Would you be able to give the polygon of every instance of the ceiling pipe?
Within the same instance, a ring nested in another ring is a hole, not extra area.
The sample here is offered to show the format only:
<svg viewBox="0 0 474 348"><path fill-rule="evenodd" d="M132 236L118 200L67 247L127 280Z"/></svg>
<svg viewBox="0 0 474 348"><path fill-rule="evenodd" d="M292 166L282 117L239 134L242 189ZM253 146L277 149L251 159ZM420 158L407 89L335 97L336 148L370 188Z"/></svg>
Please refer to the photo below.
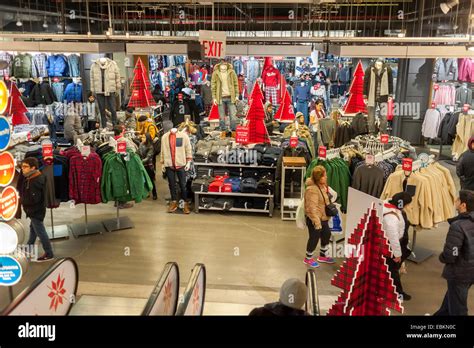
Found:
<svg viewBox="0 0 474 348"><path fill-rule="evenodd" d="M43 16L48 15L46 16L60 17L61 13L38 10L33 9L25 11L25 9L20 8L12 6L4 5L0 4L0 11L3 12L17 13L18 12L22 13L22 12L34 15L39 15ZM77 20L78 19L87 19L88 17L80 15L76 15ZM91 19L99 21L103 20L103 18L95 17L89 17L89 19Z"/></svg>

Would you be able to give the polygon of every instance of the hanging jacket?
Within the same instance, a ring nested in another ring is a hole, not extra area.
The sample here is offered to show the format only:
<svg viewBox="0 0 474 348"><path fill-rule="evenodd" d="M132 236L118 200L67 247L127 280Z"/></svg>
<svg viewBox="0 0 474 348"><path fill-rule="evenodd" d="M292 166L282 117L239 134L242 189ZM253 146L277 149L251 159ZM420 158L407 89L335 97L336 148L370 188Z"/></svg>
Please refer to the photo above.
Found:
<svg viewBox="0 0 474 348"><path fill-rule="evenodd" d="M301 86L301 84L298 84L295 88L294 94L293 98L294 102L302 102L309 101L311 97L310 90L310 86L307 85Z"/></svg>
<svg viewBox="0 0 474 348"><path fill-rule="evenodd" d="M36 78L43 77L48 77L46 66L47 58L46 54L38 54L33 57L32 76L32 77Z"/></svg>
<svg viewBox="0 0 474 348"><path fill-rule="evenodd" d="M57 100L55 96L51 87L48 82L43 82L40 84L36 84L33 88L31 92L29 97L32 102L35 106L38 105L50 105Z"/></svg>
<svg viewBox="0 0 474 348"><path fill-rule="evenodd" d="M191 115L191 112L189 104L183 100L183 101L176 100L173 104L170 114L170 118L173 123L173 126L177 126L183 122L185 121L185 115Z"/></svg>
<svg viewBox="0 0 474 348"><path fill-rule="evenodd" d="M7 76L5 75L11 76L12 66L13 56L7 52L0 52L0 60L4 61L7 63L7 67L4 69L0 69L0 77Z"/></svg>
<svg viewBox="0 0 474 348"><path fill-rule="evenodd" d="M435 63L433 75L434 73L434 80L439 81L453 81L458 79L458 64L457 59L447 58L438 58Z"/></svg>
<svg viewBox="0 0 474 348"><path fill-rule="evenodd" d="M78 55L74 54L67 56L68 65L69 73L70 78L71 77L79 77L80 75L80 69L79 65L80 59Z"/></svg>
<svg viewBox="0 0 474 348"><path fill-rule="evenodd" d="M66 153L69 160L69 193L70 199L74 200L75 204L85 203L86 204L97 204L101 202L100 179L102 175L102 163L99 156L95 152L91 152L88 157L84 158L77 148L73 148Z"/></svg>
<svg viewBox="0 0 474 348"><path fill-rule="evenodd" d="M46 67L48 74L49 77L55 77L68 76L68 66L66 57L63 55L51 55L53 56L49 56L46 63Z"/></svg>
<svg viewBox="0 0 474 348"><path fill-rule="evenodd" d="M450 226L442 253L439 257L440 261L445 264L442 276L448 280L453 280L464 283L474 283L474 211L460 214L456 217L448 220ZM453 250L457 250L457 253L453 253Z"/></svg>
<svg viewBox="0 0 474 348"><path fill-rule="evenodd" d="M103 94L106 96L110 96L110 95L120 91L121 87L120 76L120 72L118 67L116 63L108 58L105 63L106 64L101 64L99 59L92 64L90 72L90 77L91 81L90 88L93 93Z"/></svg>
<svg viewBox="0 0 474 348"><path fill-rule="evenodd" d="M204 104L205 105L207 106L212 104L213 103L212 96L211 87L207 83L202 85L201 86L201 94Z"/></svg>
<svg viewBox="0 0 474 348"><path fill-rule="evenodd" d="M82 102L82 84L80 83L71 83L69 84L68 84L64 91L63 97L63 101L70 102Z"/></svg>
<svg viewBox="0 0 474 348"><path fill-rule="evenodd" d="M14 57L12 64L12 75L18 79L19 78L31 78L32 76L32 56L29 54L19 54Z"/></svg>

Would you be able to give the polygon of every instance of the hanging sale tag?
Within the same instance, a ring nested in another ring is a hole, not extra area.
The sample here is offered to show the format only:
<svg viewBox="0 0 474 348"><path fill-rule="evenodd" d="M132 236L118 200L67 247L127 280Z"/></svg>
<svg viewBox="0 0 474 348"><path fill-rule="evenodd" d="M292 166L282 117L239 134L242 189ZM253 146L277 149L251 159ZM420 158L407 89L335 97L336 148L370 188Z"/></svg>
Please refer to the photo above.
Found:
<svg viewBox="0 0 474 348"><path fill-rule="evenodd" d="M402 169L405 171L410 171L411 173L413 166L413 159L409 158L404 158L402 161Z"/></svg>
<svg viewBox="0 0 474 348"><path fill-rule="evenodd" d="M290 147L292 148L296 148L298 144L298 138L299 137L294 136L290 137Z"/></svg>
<svg viewBox="0 0 474 348"><path fill-rule="evenodd" d="M382 144L388 144L389 140L389 135L387 134L381 134L380 136L380 140Z"/></svg>
<svg viewBox="0 0 474 348"><path fill-rule="evenodd" d="M324 146L319 146L318 155L319 158L325 159L327 156L327 148Z"/></svg>
<svg viewBox="0 0 474 348"><path fill-rule="evenodd" d="M434 84L433 87L433 88L436 92L439 88L439 85L438 84Z"/></svg>
<svg viewBox="0 0 474 348"><path fill-rule="evenodd" d="M53 144L51 143L47 143L42 145L42 152L43 158L49 158L53 157Z"/></svg>
<svg viewBox="0 0 474 348"><path fill-rule="evenodd" d="M83 157L87 157L89 156L91 151L90 150L90 146L81 146L81 154Z"/></svg>
<svg viewBox="0 0 474 348"><path fill-rule="evenodd" d="M126 141L118 141L117 144L117 153L122 154L126 154Z"/></svg>

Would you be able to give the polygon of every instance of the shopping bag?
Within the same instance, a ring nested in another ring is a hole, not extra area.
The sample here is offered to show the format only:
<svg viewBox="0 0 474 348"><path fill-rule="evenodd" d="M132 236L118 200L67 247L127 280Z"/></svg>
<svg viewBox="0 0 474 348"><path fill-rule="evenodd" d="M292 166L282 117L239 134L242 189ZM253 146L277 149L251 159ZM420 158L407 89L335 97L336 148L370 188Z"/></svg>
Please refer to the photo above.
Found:
<svg viewBox="0 0 474 348"><path fill-rule="evenodd" d="M299 229L306 229L306 220L304 206L304 197L301 202L296 211L296 224Z"/></svg>

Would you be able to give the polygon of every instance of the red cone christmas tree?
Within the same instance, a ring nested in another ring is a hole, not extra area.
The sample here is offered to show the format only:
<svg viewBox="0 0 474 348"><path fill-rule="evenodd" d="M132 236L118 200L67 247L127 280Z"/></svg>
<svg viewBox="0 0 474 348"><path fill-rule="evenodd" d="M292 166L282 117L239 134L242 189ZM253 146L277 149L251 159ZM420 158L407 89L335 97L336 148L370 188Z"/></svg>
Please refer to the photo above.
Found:
<svg viewBox="0 0 474 348"><path fill-rule="evenodd" d="M140 58L138 58L136 65L134 69L134 77L131 86L132 92L128 107L144 108L157 105L151 93L151 85L148 76L147 72Z"/></svg>
<svg viewBox="0 0 474 348"><path fill-rule="evenodd" d="M213 104L210 111L208 118L208 121L214 120L218 120L220 119L220 115L218 110L218 106L215 104Z"/></svg>
<svg viewBox="0 0 474 348"><path fill-rule="evenodd" d="M249 134L248 143L270 143L269 136L265 124L265 115L263 101L263 96L259 84L256 82L254 88L252 92L252 98L249 109L246 116L247 124L249 130Z"/></svg>
<svg viewBox="0 0 474 348"><path fill-rule="evenodd" d="M275 115L274 114L274 119L279 121L282 122L293 122L295 118L295 114L293 108L292 101L291 103L291 98L288 91L287 90L283 98L281 106L278 109Z"/></svg>
<svg viewBox="0 0 474 348"><path fill-rule="evenodd" d="M256 99L261 101L263 105L264 99L264 97L259 84L258 82L255 82L250 96L248 102L249 100L249 106L251 106L253 100Z"/></svg>
<svg viewBox="0 0 474 348"><path fill-rule="evenodd" d="M363 93L364 73L362 66L361 61L359 61L356 67L352 81L349 90L349 97L343 109L343 114L354 114L360 112L367 113L366 105L364 101Z"/></svg>
<svg viewBox="0 0 474 348"><path fill-rule="evenodd" d="M389 308L402 312L403 308L389 272L385 257L392 257L392 253L378 218L376 209L372 208L364 216L348 241L349 245L353 246L354 253L347 258L331 282L335 286L343 289L335 304L329 310L328 315L363 316L375 315L380 316L390 314Z"/></svg>
<svg viewBox="0 0 474 348"><path fill-rule="evenodd" d="M15 83L10 82L8 87L9 91L8 106L7 104L6 115L11 117L11 124L14 126L22 124L30 124L29 120L25 114L28 111L26 107L21 98L21 94L17 87Z"/></svg>

